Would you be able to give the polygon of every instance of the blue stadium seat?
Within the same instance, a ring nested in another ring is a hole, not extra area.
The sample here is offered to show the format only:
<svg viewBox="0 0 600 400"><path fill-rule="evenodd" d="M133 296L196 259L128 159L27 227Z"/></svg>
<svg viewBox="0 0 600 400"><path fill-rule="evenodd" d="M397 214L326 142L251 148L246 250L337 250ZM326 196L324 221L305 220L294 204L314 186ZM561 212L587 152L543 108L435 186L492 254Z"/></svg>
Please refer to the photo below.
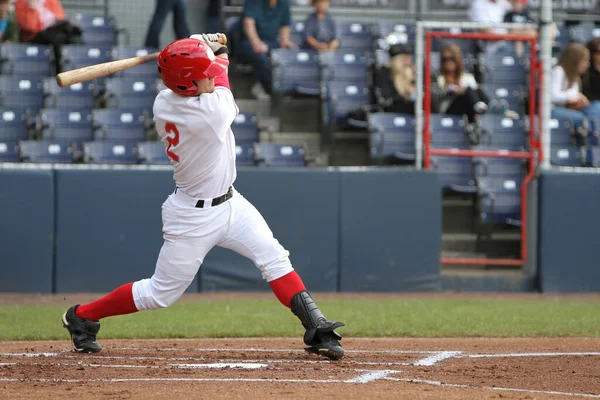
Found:
<svg viewBox="0 0 600 400"><path fill-rule="evenodd" d="M259 141L259 133L257 116L252 113L244 113L240 112L235 118L231 127L235 137L236 143L242 143L251 144Z"/></svg>
<svg viewBox="0 0 600 400"><path fill-rule="evenodd" d="M520 85L513 83L508 83L504 84L500 83L496 84L487 83L481 86L482 90L490 97L490 112L498 112L502 114L505 110L509 109L521 114L522 108L522 90Z"/></svg>
<svg viewBox="0 0 600 400"><path fill-rule="evenodd" d="M24 108L0 108L0 142L16 141L29 139L29 125L30 123L28 115Z"/></svg>
<svg viewBox="0 0 600 400"><path fill-rule="evenodd" d="M78 45L64 45L62 48L62 54L63 70L69 70L82 67L111 61L111 55L110 46Z"/></svg>
<svg viewBox="0 0 600 400"><path fill-rule="evenodd" d="M367 59L363 53L356 53L338 51L334 52L320 52L319 58L321 69L321 82L326 85L331 81L353 83L368 84L368 74L369 72Z"/></svg>
<svg viewBox="0 0 600 400"><path fill-rule="evenodd" d="M439 182L442 187L458 193L476 193L477 189L474 173L473 157L443 156L431 156L431 169L437 172Z"/></svg>
<svg viewBox="0 0 600 400"><path fill-rule="evenodd" d="M17 141L5 141L0 138L0 162L20 162L19 145Z"/></svg>
<svg viewBox="0 0 600 400"><path fill-rule="evenodd" d="M359 84L351 84L343 82L330 82L325 88L324 93L323 104L325 108L324 113L325 122L327 126L344 126L348 125L367 129L368 123L361 121L355 121L348 118L348 114L356 107L370 103L369 85Z"/></svg>
<svg viewBox="0 0 600 400"><path fill-rule="evenodd" d="M71 143L67 141L51 140L44 140L38 141L28 140L19 142L21 158L23 162L43 163L72 163L74 150Z"/></svg>
<svg viewBox="0 0 600 400"><path fill-rule="evenodd" d="M116 109L98 109L93 111L94 131L95 140L104 141L125 141L131 143L142 142L146 140L146 136L147 122L144 113L138 110Z"/></svg>
<svg viewBox="0 0 600 400"><path fill-rule="evenodd" d="M115 21L110 17L103 15L83 13L75 13L72 18L75 24L81 28L83 33L83 39L86 44L100 46L111 46L116 45L118 32L116 28Z"/></svg>
<svg viewBox="0 0 600 400"><path fill-rule="evenodd" d="M591 146L586 149L586 165L590 167L594 167L596 168L600 167L600 147L596 146Z"/></svg>
<svg viewBox="0 0 600 400"><path fill-rule="evenodd" d="M340 43L339 50L350 52L359 52L372 51L374 47L373 44L373 38L368 24L359 22L340 21L336 21L337 32Z"/></svg>
<svg viewBox="0 0 600 400"><path fill-rule="evenodd" d="M115 78L106 80L106 100L109 108L143 108L150 111L152 110L154 101L158 91L155 79L131 77Z"/></svg>
<svg viewBox="0 0 600 400"><path fill-rule="evenodd" d="M571 42L569 28L565 27L566 26L559 25L557 31L557 35L555 39L555 47L556 47L559 54L563 52L569 44Z"/></svg>
<svg viewBox="0 0 600 400"><path fill-rule="evenodd" d="M401 44L409 44L414 42L416 30L414 23L409 23L399 22L388 20L381 20L375 23L373 31L376 37L384 38L391 34L395 34Z"/></svg>
<svg viewBox="0 0 600 400"><path fill-rule="evenodd" d="M521 176L525 174L525 162L523 159L507 158L483 157L474 157L475 167L475 174L477 179L489 177ZM488 148L478 146L473 148L473 150L492 150Z"/></svg>
<svg viewBox="0 0 600 400"><path fill-rule="evenodd" d="M254 151L254 143L236 143L236 166L255 166Z"/></svg>
<svg viewBox="0 0 600 400"><path fill-rule="evenodd" d="M320 95L319 74L319 68L318 55L316 51L308 50L275 49L271 51L271 57L273 81L273 92L285 94L288 93L298 93L306 95Z"/></svg>
<svg viewBox="0 0 600 400"><path fill-rule="evenodd" d="M0 48L1 60L1 72L3 75L16 74L33 77L45 77L51 75L51 54L49 46L45 45L39 45L20 43L3 43Z"/></svg>
<svg viewBox="0 0 600 400"><path fill-rule="evenodd" d="M468 148L467 136L465 130L466 124L464 118L460 116L437 114L431 114L430 119L431 144L432 148L445 149L464 149Z"/></svg>
<svg viewBox="0 0 600 400"><path fill-rule="evenodd" d="M390 59L388 51L383 49L376 49L374 53L374 62L375 66L378 70L382 68L388 64Z"/></svg>
<svg viewBox="0 0 600 400"><path fill-rule="evenodd" d="M590 126L590 132L588 135L588 144L593 146L597 146L600 145L600 117L588 117L588 119Z"/></svg>
<svg viewBox="0 0 600 400"><path fill-rule="evenodd" d="M75 109L68 110L62 109L44 109L40 111L38 119L38 125L44 139L49 140L71 141L76 143L79 149L84 142L93 140L93 121L91 111Z"/></svg>
<svg viewBox="0 0 600 400"><path fill-rule="evenodd" d="M585 150L572 144L566 144L562 145L552 145L550 152L550 163L555 166L564 166L577 167L585 165Z"/></svg>
<svg viewBox="0 0 600 400"><path fill-rule="evenodd" d="M394 159L411 161L415 159L415 120L414 116L395 113L372 113L368 115L369 131L371 132L370 141L371 155L372 159L381 161L389 158Z"/></svg>
<svg viewBox="0 0 600 400"><path fill-rule="evenodd" d="M574 125L572 121L568 119L562 118L553 118L548 121L548 125L550 129L551 138L550 142L552 145L559 146L568 145L566 146L576 145L576 133Z"/></svg>
<svg viewBox="0 0 600 400"><path fill-rule="evenodd" d="M520 119L514 119L495 114L484 114L479 117L480 129L480 143L494 149L505 149L513 151L524 151L527 147L527 139L525 129L525 122Z"/></svg>
<svg viewBox="0 0 600 400"><path fill-rule="evenodd" d="M520 225L521 217L521 187L524 176L520 175L510 175L496 176L478 177L478 184L480 189L479 196L479 204L481 220L486 223L493 223L515 225Z"/></svg>
<svg viewBox="0 0 600 400"><path fill-rule="evenodd" d="M84 143L84 161L89 164L137 164L137 145L134 143L126 141L111 141L103 142L96 141Z"/></svg>
<svg viewBox="0 0 600 400"><path fill-rule="evenodd" d="M156 142L139 142L137 148L138 160L140 164L157 165L171 165L171 160L166 154L165 144L161 141Z"/></svg>
<svg viewBox="0 0 600 400"><path fill-rule="evenodd" d="M149 62L127 69L115 75L117 76L157 79L159 78L158 70L156 62ZM115 46L112 51L112 59L117 60L148 55L160 50L153 48L130 46Z"/></svg>
<svg viewBox="0 0 600 400"><path fill-rule="evenodd" d="M95 95L96 95L94 82L89 82L77 83L67 87L61 88L58 86L54 78L48 78L43 81L43 89L45 97L45 108L85 109L89 110L95 108Z"/></svg>
<svg viewBox="0 0 600 400"><path fill-rule="evenodd" d="M299 46L303 46L305 25L303 21L294 21L291 23L290 30L290 41L294 43Z"/></svg>
<svg viewBox="0 0 600 400"><path fill-rule="evenodd" d="M572 41L581 43L586 44L589 40L600 37L600 28L590 21L589 23L581 23L577 25L573 26L569 29L569 35Z"/></svg>
<svg viewBox="0 0 600 400"><path fill-rule="evenodd" d="M254 149L255 159L260 166L279 167L303 167L306 163L304 150L302 146L271 143L254 143Z"/></svg>
<svg viewBox="0 0 600 400"><path fill-rule="evenodd" d="M116 26L115 20L112 17L101 14L87 13L82 13L78 12L73 14L70 18L76 25L83 29L90 28L115 28Z"/></svg>
<svg viewBox="0 0 600 400"><path fill-rule="evenodd" d="M496 52L494 53L485 53L481 58L483 65L486 83L501 85L527 85L529 76L527 60L523 57L519 58L515 54L502 52Z"/></svg>
<svg viewBox="0 0 600 400"><path fill-rule="evenodd" d="M37 78L12 76L0 76L0 106L4 108L25 108L29 111L30 115L35 115L43 106L44 101L41 81Z"/></svg>

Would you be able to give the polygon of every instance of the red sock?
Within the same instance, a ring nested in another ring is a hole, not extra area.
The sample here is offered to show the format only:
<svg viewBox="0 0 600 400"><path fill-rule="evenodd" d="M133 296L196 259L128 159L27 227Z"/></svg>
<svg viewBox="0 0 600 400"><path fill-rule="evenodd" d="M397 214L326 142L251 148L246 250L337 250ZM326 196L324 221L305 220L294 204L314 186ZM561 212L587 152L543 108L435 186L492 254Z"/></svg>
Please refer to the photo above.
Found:
<svg viewBox="0 0 600 400"><path fill-rule="evenodd" d="M272 289L272 290L280 302L284 305L289 308L290 306L292 297L296 294L306 289L301 279L295 270L269 283Z"/></svg>
<svg viewBox="0 0 600 400"><path fill-rule="evenodd" d="M93 320L99 320L106 317L133 313L138 311L133 300L132 287L133 283L128 283L119 287L107 295L91 303L79 306L76 310L76 314L79 318L83 318Z"/></svg>

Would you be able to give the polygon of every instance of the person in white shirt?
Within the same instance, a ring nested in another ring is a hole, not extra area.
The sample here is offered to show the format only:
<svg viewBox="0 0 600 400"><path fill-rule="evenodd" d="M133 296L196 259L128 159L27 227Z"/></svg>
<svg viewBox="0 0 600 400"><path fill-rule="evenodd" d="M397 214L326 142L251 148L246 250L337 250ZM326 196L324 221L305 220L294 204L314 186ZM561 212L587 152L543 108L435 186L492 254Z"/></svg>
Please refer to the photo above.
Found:
<svg viewBox="0 0 600 400"><path fill-rule="evenodd" d="M277 241L261 214L233 186L236 177L234 136L231 125L238 112L228 79L227 68L229 63L227 47L218 45L216 35L193 35L189 38L175 41L162 50L158 57L158 69L166 88L157 95L153 109L156 127L174 167L175 190L162 205L162 212L164 241L152 277L123 285L107 295L89 304L71 306L63 316L63 324L70 334L74 349L79 352L99 352L103 347L95 341L101 318L166 307L176 302L193 280L207 253L216 246L230 249L252 260L269 283L276 297L298 317L305 329L304 342L308 347L304 350L336 360L342 358L344 352L339 342L341 336L334 330L345 324L329 320L324 317L291 264L288 251Z"/></svg>
<svg viewBox="0 0 600 400"><path fill-rule="evenodd" d="M583 126L586 117L600 117L600 101L596 101L590 102L588 98L581 92L581 74L585 73L589 67L590 57L588 49L579 43L571 43L565 50L560 57L557 64L553 69L551 82L552 88L551 95L552 107L551 118L565 118L569 119L578 127Z"/></svg>
<svg viewBox="0 0 600 400"><path fill-rule="evenodd" d="M467 12L469 20L473 22L492 24L504 23L504 18L506 13L513 9L510 2L506 0L473 0L471 5ZM489 53L493 53L505 43L502 41L492 41L486 40L484 43L485 51ZM481 32L500 34L504 34L508 33L508 30L500 28L495 28L491 29L482 29Z"/></svg>

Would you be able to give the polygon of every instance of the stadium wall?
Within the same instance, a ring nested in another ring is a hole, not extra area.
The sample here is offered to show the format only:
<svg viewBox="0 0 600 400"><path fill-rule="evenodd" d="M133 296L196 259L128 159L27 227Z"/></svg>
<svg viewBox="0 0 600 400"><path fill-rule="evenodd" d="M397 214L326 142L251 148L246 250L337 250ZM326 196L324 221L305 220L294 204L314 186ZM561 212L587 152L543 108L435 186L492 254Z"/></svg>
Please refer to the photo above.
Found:
<svg viewBox="0 0 600 400"><path fill-rule="evenodd" d="M236 188L259 209L282 244L290 251L293 264L312 291L418 291L439 289L441 236L441 198L435 173L425 171L357 168L280 170L251 168L239 171ZM121 283L151 276L162 240L160 206L174 188L171 170L93 169L67 168L52 170L0 170L0 183L4 189L0 195L0 240L0 292L106 292ZM190 291L269 290L257 268L249 261L229 251L215 249L207 257Z"/></svg>

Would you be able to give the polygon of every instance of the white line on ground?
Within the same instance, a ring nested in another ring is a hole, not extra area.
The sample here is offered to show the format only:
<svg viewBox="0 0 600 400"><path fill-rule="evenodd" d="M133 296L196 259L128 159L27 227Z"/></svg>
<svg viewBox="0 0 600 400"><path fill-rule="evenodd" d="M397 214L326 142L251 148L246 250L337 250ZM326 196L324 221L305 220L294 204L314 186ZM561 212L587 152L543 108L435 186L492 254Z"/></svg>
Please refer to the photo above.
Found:
<svg viewBox="0 0 600 400"><path fill-rule="evenodd" d="M299 349L285 349L277 348L279 349L257 348L119 348L115 350L132 351L165 351L169 352L174 351L187 351L222 352L299 352L303 353L306 351ZM379 353L386 354L436 354L440 352L438 351L403 350L345 350L346 353L365 353L369 354L371 353L375 354Z"/></svg>
<svg viewBox="0 0 600 400"><path fill-rule="evenodd" d="M517 353L495 354L468 354L458 357L479 358L493 358L516 357L548 357L571 356L600 356L600 352L550 352L544 353L543 351L539 353Z"/></svg>
<svg viewBox="0 0 600 400"><path fill-rule="evenodd" d="M477 386L473 386L461 384L455 384L445 383L438 381L419 379L385 377L381 379L393 381L413 383L422 383L435 386L446 387L466 388L471 389L479 389L501 391L508 391L530 393L534 393L552 395L558 395L576 397L600 398L600 395L580 393L563 392L555 391L547 391L530 389L508 388L495 387Z"/></svg>
<svg viewBox="0 0 600 400"><path fill-rule="evenodd" d="M414 362L414 366L433 366L439 362L449 358L453 358L461 354L463 352L455 351L443 351L432 355Z"/></svg>
<svg viewBox="0 0 600 400"><path fill-rule="evenodd" d="M172 364L166 365L171 368L188 369L205 369L209 368L220 369L231 368L252 369L256 369L265 368L269 366L267 364L253 363L210 363L206 364Z"/></svg>
<svg viewBox="0 0 600 400"><path fill-rule="evenodd" d="M386 370L379 371L366 371L361 375L351 379L344 382L348 383L367 383L384 378L393 373L401 372L400 371Z"/></svg>
<svg viewBox="0 0 600 400"><path fill-rule="evenodd" d="M104 379L92 379L88 380L82 379L28 379L6 378L0 378L0 382L30 382L53 383L78 383L101 382L107 383L126 382L146 382L169 381L175 381L180 382L184 381L191 382L276 382L299 383L350 383L344 380L326 379L322 380L314 379L281 379L259 378L126 378Z"/></svg>

